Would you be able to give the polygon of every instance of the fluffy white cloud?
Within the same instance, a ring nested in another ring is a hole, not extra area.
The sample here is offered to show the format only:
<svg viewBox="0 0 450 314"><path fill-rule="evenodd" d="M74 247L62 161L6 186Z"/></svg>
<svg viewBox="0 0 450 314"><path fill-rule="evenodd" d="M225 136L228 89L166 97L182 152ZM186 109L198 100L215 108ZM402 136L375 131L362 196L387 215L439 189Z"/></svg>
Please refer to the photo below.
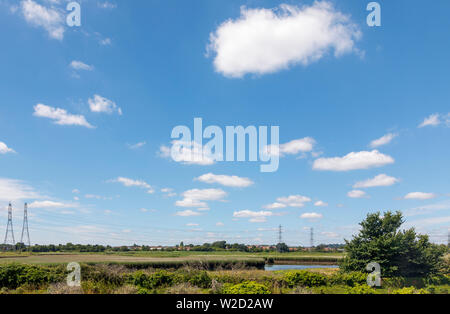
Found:
<svg viewBox="0 0 450 314"><path fill-rule="evenodd" d="M164 145L160 147L160 156L171 159L177 162L190 165L211 165L215 163L215 159L209 150L194 141L190 142L185 142L177 140L172 141L172 148Z"/></svg>
<svg viewBox="0 0 450 314"><path fill-rule="evenodd" d="M369 146L372 148L376 148L390 143L394 138L398 136L398 134L392 133L388 133L380 138L372 141Z"/></svg>
<svg viewBox="0 0 450 314"><path fill-rule="evenodd" d="M235 20L230 19L221 24L214 33L210 34L209 52L215 54L214 63L216 71L228 77L241 77L248 73L263 74L275 72L287 68L292 65L300 64L304 66L319 60L333 50L336 57L349 53L358 51L355 47L355 41L361 37L361 33L356 25L352 23L349 17L336 10L330 2L316 2L310 6L297 7L292 5L282 4L279 8L271 9L260 8L252 9L241 6L241 16Z"/></svg>
<svg viewBox="0 0 450 314"><path fill-rule="evenodd" d="M88 71L92 71L94 67L85 63L81 61L74 60L70 63L70 67L75 70L81 70Z"/></svg>
<svg viewBox="0 0 450 314"><path fill-rule="evenodd" d="M0 201L7 201L5 202L12 201L25 200L36 199L40 199L43 197L39 193L35 191L35 189L26 183L22 181L14 179L4 178L0 178Z"/></svg>
<svg viewBox="0 0 450 314"><path fill-rule="evenodd" d="M216 183L224 186L231 187L246 187L250 186L254 184L254 182L248 178L236 176L222 175L216 175L212 173L208 173L194 179L196 180L207 183L212 184Z"/></svg>
<svg viewBox="0 0 450 314"><path fill-rule="evenodd" d="M201 210L208 210L209 208L208 204L204 201L217 201L222 199L227 196L226 192L220 189L192 189L182 193L183 199L176 202L175 205L179 207L187 207L189 208L196 207Z"/></svg>
<svg viewBox="0 0 450 314"><path fill-rule="evenodd" d="M441 114L433 114L428 117L424 119L424 120L419 126L419 128L422 128L428 126L436 126L440 124L441 124L440 115Z"/></svg>
<svg viewBox="0 0 450 314"><path fill-rule="evenodd" d="M20 8L24 18L30 24L34 26L44 28L47 32L50 38L60 40L64 38L65 27L64 20L64 15L62 11L55 8L43 6L34 1L30 0L22 0Z"/></svg>
<svg viewBox="0 0 450 314"><path fill-rule="evenodd" d="M323 218L323 215L319 213L311 212L313 213L305 213L300 216L300 218L305 219L315 220Z"/></svg>
<svg viewBox="0 0 450 314"><path fill-rule="evenodd" d="M50 118L48 119L54 120L54 123L60 125L70 125L81 126L89 128L95 128L89 123L88 123L83 115L76 115L68 113L66 110L58 108L51 107L43 104L38 104L34 107L34 111L33 115L37 117Z"/></svg>
<svg viewBox="0 0 450 314"><path fill-rule="evenodd" d="M356 189L361 188L367 188L385 186L391 186L400 181L400 180L394 177L389 176L385 174L380 174L373 178L358 182L352 187Z"/></svg>
<svg viewBox="0 0 450 314"><path fill-rule="evenodd" d="M219 227L224 226L224 223L220 222L217 222L216 225L217 226Z"/></svg>
<svg viewBox="0 0 450 314"><path fill-rule="evenodd" d="M268 217L275 215L272 212L268 211L257 211L243 210L241 211L237 211L233 213L233 217L238 218L249 218L249 221L253 223L259 223L266 222Z"/></svg>
<svg viewBox="0 0 450 314"><path fill-rule="evenodd" d="M404 199L424 200L432 199L436 197L437 196L433 193L415 192L411 192L404 196Z"/></svg>
<svg viewBox="0 0 450 314"><path fill-rule="evenodd" d="M295 155L301 153L311 152L313 149L316 142L312 137L306 137L301 139L297 139L284 144L281 144L277 146L271 145L266 146L263 150L265 154L269 155L278 156L282 157L286 155Z"/></svg>
<svg viewBox="0 0 450 314"><path fill-rule="evenodd" d="M7 146L5 143L0 141L0 154L15 153L15 151Z"/></svg>
<svg viewBox="0 0 450 314"><path fill-rule="evenodd" d="M108 99L97 94L96 93L93 97L88 99L88 103L92 112L101 113L106 113L110 114L114 112L116 112L120 115L122 115L122 110L117 105L114 101Z"/></svg>
<svg viewBox="0 0 450 314"><path fill-rule="evenodd" d="M353 198L362 198L367 196L366 192L359 190L353 190L347 193L347 195L348 197Z"/></svg>
<svg viewBox="0 0 450 314"><path fill-rule="evenodd" d="M176 214L174 215L178 216L185 217L200 216L201 214L201 213L190 210L184 210L186 211L182 211L176 212Z"/></svg>
<svg viewBox="0 0 450 314"><path fill-rule="evenodd" d="M287 206L286 204L282 203L274 202L276 203L269 204L264 206L265 209L273 210L276 209L286 208Z"/></svg>
<svg viewBox="0 0 450 314"><path fill-rule="evenodd" d="M327 207L328 205L328 203L324 202L320 200L316 202L315 201L314 206L319 207Z"/></svg>
<svg viewBox="0 0 450 314"><path fill-rule="evenodd" d="M377 150L370 151L352 152L343 157L325 158L320 158L314 161L313 166L313 170L345 171L364 169L367 169L375 167L380 167L385 165L394 163L394 159L387 155L381 153Z"/></svg>
<svg viewBox="0 0 450 314"><path fill-rule="evenodd" d="M110 182L120 183L126 187L137 187L145 189L147 189L147 193L152 194L154 193L154 191L153 187L146 182L141 180L136 180L124 177L119 177L113 180L110 180Z"/></svg>
<svg viewBox="0 0 450 314"><path fill-rule="evenodd" d="M277 198L277 202L264 206L265 209L277 209L289 207L293 207L300 208L305 206L305 203L309 202L312 200L310 198L305 196L299 195L292 195L290 196Z"/></svg>

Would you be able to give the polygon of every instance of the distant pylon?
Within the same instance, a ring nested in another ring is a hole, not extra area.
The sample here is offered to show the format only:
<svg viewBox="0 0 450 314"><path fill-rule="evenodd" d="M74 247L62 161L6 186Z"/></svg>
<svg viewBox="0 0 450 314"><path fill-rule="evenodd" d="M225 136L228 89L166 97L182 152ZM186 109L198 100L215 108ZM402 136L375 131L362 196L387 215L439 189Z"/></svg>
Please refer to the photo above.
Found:
<svg viewBox="0 0 450 314"><path fill-rule="evenodd" d="M314 246L314 230L311 226L310 233L310 247L313 248Z"/></svg>
<svg viewBox="0 0 450 314"><path fill-rule="evenodd" d="M11 202L8 207L8 219L6 232L5 237L4 244L7 244L8 236L9 233L11 233L12 240L12 244L15 245L14 232L13 233L12 215L12 207Z"/></svg>
<svg viewBox="0 0 450 314"><path fill-rule="evenodd" d="M279 225L278 238L278 243L282 243L282 227L283 226Z"/></svg>
<svg viewBox="0 0 450 314"><path fill-rule="evenodd" d="M26 245L28 244L29 248L31 245L30 238L29 234L27 212L28 206L27 208L27 203L25 203L24 208L23 229L22 227L22 231L21 240L20 242L25 244ZM24 236L25 231L26 232L26 236L28 240L26 244L23 240Z"/></svg>

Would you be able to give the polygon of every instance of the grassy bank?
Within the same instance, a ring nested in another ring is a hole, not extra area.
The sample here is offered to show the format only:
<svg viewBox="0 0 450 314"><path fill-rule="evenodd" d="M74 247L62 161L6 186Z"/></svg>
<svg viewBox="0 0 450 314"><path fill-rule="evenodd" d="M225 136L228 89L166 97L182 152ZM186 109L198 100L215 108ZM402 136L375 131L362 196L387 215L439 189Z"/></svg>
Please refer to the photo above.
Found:
<svg viewBox="0 0 450 314"><path fill-rule="evenodd" d="M254 269L242 269L209 271L205 265L185 266L177 269L163 270L152 268L140 269L121 264L82 264L81 272L82 278L80 287L70 288L65 283L67 272L64 264L54 265L29 265L16 263L0 265L0 293L6 294L27 293L48 293L52 294L73 293L102 294L145 294L149 293L168 294L273 294L316 294L320 293L335 294L424 293L448 293L450 289L450 276L440 276L433 278L415 278L411 279L399 278L384 279L382 288L373 289L365 285L367 273L341 273L334 269L313 269L305 271L280 271L270 272Z"/></svg>

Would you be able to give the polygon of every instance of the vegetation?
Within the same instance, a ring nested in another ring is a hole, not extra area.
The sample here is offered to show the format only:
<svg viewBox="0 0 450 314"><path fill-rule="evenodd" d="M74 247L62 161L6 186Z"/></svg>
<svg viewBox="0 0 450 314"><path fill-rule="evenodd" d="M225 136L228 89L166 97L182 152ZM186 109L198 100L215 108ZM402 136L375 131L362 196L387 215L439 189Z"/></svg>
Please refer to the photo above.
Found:
<svg viewBox="0 0 450 314"><path fill-rule="evenodd" d="M360 271L364 272L367 264L374 262L378 263L381 267L382 275L388 277L396 276L407 277L428 277L439 273L443 266L444 260L444 255L447 250L446 246L439 246L429 242L428 236L416 234L415 229L404 230L400 230L403 220L402 214L398 212L394 214L390 212L386 212L383 217L379 213L373 214L369 214L365 220L360 224L362 228L357 236L353 237L352 241L346 241L345 249L347 254L340 265L343 271Z"/></svg>

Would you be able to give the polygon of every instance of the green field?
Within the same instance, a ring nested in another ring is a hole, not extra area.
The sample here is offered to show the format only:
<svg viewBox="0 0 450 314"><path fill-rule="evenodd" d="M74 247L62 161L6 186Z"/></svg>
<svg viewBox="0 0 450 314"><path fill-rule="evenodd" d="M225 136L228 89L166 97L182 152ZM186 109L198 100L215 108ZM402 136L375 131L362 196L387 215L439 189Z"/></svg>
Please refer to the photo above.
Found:
<svg viewBox="0 0 450 314"><path fill-rule="evenodd" d="M184 251L166 252L138 252L116 253L51 253L36 254L24 253L0 253L0 263L11 263L16 262L30 264L59 264L72 262L89 263L124 263L161 264L166 263L177 264L197 262L229 262L233 261L237 263L256 262L260 262L295 264L305 263L306 264L336 264L343 255L339 254L301 252L289 253L254 253L232 252L188 252Z"/></svg>

